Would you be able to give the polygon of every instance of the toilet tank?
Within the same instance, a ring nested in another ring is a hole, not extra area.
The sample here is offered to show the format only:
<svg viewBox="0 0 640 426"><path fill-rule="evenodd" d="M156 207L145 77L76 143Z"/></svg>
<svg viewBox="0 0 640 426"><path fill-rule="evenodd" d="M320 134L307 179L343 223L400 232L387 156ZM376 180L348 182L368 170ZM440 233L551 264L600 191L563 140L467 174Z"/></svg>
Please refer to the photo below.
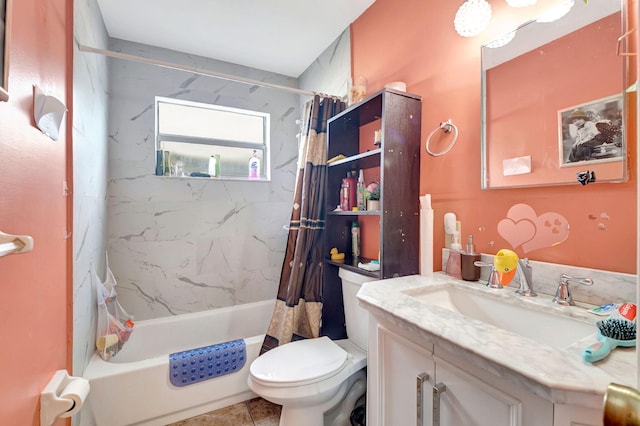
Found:
<svg viewBox="0 0 640 426"><path fill-rule="evenodd" d="M339 270L339 277L341 278L342 286L346 328L348 339L366 352L367 351L368 321L368 311L359 306L357 297L356 296L360 288L363 283L377 280L377 279L353 272L341 267Z"/></svg>

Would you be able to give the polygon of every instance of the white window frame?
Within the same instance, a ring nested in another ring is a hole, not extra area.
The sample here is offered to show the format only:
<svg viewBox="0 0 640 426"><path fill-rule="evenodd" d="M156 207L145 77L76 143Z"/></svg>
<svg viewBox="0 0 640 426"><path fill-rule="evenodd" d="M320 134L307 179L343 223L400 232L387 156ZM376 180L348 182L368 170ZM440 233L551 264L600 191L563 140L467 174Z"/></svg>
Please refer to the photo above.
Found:
<svg viewBox="0 0 640 426"><path fill-rule="evenodd" d="M183 144L191 144L203 146L211 146L214 152L216 147L222 147L255 150L262 153L260 179L248 179L248 173L244 176L235 175L227 176L223 174L217 178L221 180L271 181L270 152L270 114L262 112L199 102L156 96L154 105L155 111L155 134L156 158L156 175L168 175L163 172L162 145L163 140ZM262 144L250 141L237 140L166 133L160 133L160 103L205 109L261 118L263 122L263 139ZM247 171L249 160L250 156L247 156Z"/></svg>

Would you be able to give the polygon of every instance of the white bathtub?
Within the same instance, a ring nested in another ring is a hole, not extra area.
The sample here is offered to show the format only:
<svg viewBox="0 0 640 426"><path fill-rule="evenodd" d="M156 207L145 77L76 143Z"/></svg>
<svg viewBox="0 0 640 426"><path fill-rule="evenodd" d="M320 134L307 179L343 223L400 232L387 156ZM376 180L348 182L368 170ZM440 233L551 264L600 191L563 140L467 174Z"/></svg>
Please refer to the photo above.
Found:
<svg viewBox="0 0 640 426"><path fill-rule="evenodd" d="M82 414L82 424L94 424L98 426L122 426L129 425L160 426L253 398L255 394L250 391L247 384L250 363L257 357L272 314L275 301L263 301L203 312L136 322L132 335L121 351L107 363L95 352L83 376L90 380L90 392L86 409ZM237 372L182 387L174 387L169 380L169 354L242 338L246 341L246 362L243 368Z"/></svg>

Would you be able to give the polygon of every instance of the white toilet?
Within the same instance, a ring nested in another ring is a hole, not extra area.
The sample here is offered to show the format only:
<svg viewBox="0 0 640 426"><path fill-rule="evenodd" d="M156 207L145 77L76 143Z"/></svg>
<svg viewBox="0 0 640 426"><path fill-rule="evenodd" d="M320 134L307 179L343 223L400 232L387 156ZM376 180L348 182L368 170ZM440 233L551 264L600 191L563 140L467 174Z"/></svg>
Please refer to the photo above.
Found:
<svg viewBox="0 0 640 426"><path fill-rule="evenodd" d="M367 311L359 307L356 295L362 283L375 279L340 268L339 276L342 282L343 298L348 339L333 341L327 337L295 341L273 349L260 356L251 364L248 382L250 389L265 399L282 406L280 426L324 426L326 413L326 426L350 426L349 416L356 402L366 392L366 361L368 322Z"/></svg>

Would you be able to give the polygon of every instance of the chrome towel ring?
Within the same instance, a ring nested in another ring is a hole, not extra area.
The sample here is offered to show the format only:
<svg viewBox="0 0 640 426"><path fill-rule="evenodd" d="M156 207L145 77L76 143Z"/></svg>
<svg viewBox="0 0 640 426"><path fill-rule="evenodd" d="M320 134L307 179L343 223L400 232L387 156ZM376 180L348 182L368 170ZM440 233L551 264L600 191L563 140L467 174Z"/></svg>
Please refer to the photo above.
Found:
<svg viewBox="0 0 640 426"><path fill-rule="evenodd" d="M430 133L427 137L425 144L425 148L428 154L435 157L443 155L447 153L452 149L456 142L458 137L458 129L456 125L451 122L451 119L440 123L440 125ZM429 144L431 139L435 133L439 131L439 130L443 130L445 134L451 133L452 130L454 133L453 138L451 142L445 149L440 152L436 153L430 150Z"/></svg>

